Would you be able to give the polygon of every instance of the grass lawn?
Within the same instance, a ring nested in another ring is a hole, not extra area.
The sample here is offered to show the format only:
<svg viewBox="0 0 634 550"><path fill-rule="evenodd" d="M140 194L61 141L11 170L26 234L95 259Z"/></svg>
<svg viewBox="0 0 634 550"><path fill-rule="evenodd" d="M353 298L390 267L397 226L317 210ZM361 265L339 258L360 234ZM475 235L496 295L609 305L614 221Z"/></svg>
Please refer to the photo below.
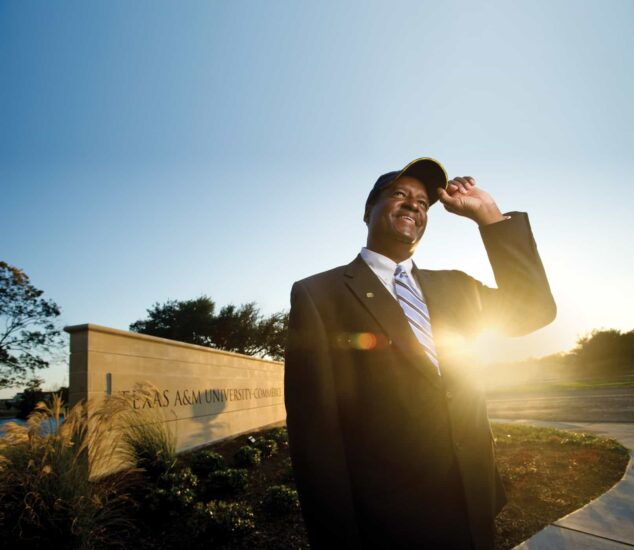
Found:
<svg viewBox="0 0 634 550"><path fill-rule="evenodd" d="M487 391L487 397L492 397L519 394L539 394L563 391L585 390L592 389L634 388L634 381L630 376L618 379L573 380L565 381L526 384L504 387L495 387Z"/></svg>
<svg viewBox="0 0 634 550"><path fill-rule="evenodd" d="M497 530L496 549L511 548L557 519L575 510L605 492L622 477L629 459L626 449L616 442L589 435L574 434L550 429L506 424L493 424L493 430L496 441L497 459L508 496L508 503L496 521ZM266 489L273 485L283 484L293 487L292 473L286 445L280 445L279 451L249 470L249 485L245 492L228 498L233 501L250 503L255 515L255 530L239 539L227 543L227 548L309 548L300 512L296 510L274 519L261 512L261 502ZM214 445L212 449L224 456L228 464L232 465L234 453L249 442L246 435ZM181 458L185 464L191 457L186 455ZM266 431L255 435L266 435Z"/></svg>

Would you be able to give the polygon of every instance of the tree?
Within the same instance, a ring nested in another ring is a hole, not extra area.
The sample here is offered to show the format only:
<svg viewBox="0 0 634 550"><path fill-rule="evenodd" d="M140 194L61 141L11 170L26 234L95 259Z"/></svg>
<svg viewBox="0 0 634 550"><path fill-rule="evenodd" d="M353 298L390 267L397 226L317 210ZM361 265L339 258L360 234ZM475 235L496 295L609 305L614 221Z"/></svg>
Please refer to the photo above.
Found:
<svg viewBox="0 0 634 550"><path fill-rule="evenodd" d="M634 330L624 333L614 329L607 330L594 330L589 334L578 339L577 344L572 353L576 362L586 374L604 375L622 373L630 371L634 368Z"/></svg>
<svg viewBox="0 0 634 550"><path fill-rule="evenodd" d="M256 304L252 302L238 306L226 305L215 315L215 304L207 295L195 299L182 301L170 300L162 304L157 303L147 310L148 318L130 324L130 330L141 333L249 355L254 355L280 360L283 356L289 315L285 312L275 313L269 317L263 316Z"/></svg>
<svg viewBox="0 0 634 550"><path fill-rule="evenodd" d="M260 338L267 343L267 355L274 359L281 360L284 358L288 328L289 316L288 312L278 312L263 320L259 323Z"/></svg>
<svg viewBox="0 0 634 550"><path fill-rule="evenodd" d="M43 292L30 284L29 278L23 271L0 260L0 318L3 324L0 328L0 388L24 384L28 372L33 377L36 370L48 367L49 363L46 358L55 349L61 345L61 333L55 321L60 314L60 309L53 301L42 298Z"/></svg>
<svg viewBox="0 0 634 550"><path fill-rule="evenodd" d="M211 344L210 337L214 316L215 304L209 297L203 296L196 299L183 301L169 300L163 304L157 303L147 310L148 318L134 322L130 326L131 331L194 344L207 346Z"/></svg>
<svg viewBox="0 0 634 550"><path fill-rule="evenodd" d="M41 386L44 381L39 378L33 378L27 382L18 405L18 410L17 417L21 419L27 419L29 415L40 401L44 400L44 393Z"/></svg>

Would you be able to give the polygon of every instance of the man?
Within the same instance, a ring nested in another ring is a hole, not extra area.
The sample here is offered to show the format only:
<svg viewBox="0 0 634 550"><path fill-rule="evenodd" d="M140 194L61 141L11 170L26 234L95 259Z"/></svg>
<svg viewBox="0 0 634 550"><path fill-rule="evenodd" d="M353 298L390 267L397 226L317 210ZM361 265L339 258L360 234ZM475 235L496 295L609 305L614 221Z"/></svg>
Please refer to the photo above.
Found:
<svg viewBox="0 0 634 550"><path fill-rule="evenodd" d="M312 548L397 548L486 549L493 548L494 518L505 502L503 489L495 466L493 446L484 397L471 381L463 361L458 361L455 343L494 322L508 333L521 336L554 320L556 309L525 213L502 214L489 194L477 187L473 177L456 178L448 182L443 166L425 157L378 179L366 202L364 220L368 229L367 246L350 264L305 279L293 285L285 373L285 393L290 449L303 514ZM477 222L498 286L490 289L462 272L420 270L410 260L425 231L428 209L438 198L449 212Z"/></svg>

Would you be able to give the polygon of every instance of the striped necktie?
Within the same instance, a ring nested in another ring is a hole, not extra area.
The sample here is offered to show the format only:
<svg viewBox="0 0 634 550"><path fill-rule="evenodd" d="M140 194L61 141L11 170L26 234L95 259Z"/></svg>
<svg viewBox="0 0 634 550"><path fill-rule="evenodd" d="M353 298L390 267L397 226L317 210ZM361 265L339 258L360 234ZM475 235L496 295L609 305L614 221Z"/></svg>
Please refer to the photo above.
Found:
<svg viewBox="0 0 634 550"><path fill-rule="evenodd" d="M423 298L418 291L405 270L401 265L397 265L394 276L394 287L398 302L402 308L409 323L416 337L424 349L430 360L436 368L438 375L441 375L438 361L432 335L429 312Z"/></svg>

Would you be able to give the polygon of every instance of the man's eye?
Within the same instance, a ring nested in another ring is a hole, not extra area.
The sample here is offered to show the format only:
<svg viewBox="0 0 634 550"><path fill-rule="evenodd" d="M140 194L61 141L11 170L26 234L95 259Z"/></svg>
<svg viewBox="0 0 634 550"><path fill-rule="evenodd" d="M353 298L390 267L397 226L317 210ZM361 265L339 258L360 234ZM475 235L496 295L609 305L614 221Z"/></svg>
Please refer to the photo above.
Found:
<svg viewBox="0 0 634 550"><path fill-rule="evenodd" d="M393 196L405 196L405 193L402 191L396 190L395 192L394 190Z"/></svg>

